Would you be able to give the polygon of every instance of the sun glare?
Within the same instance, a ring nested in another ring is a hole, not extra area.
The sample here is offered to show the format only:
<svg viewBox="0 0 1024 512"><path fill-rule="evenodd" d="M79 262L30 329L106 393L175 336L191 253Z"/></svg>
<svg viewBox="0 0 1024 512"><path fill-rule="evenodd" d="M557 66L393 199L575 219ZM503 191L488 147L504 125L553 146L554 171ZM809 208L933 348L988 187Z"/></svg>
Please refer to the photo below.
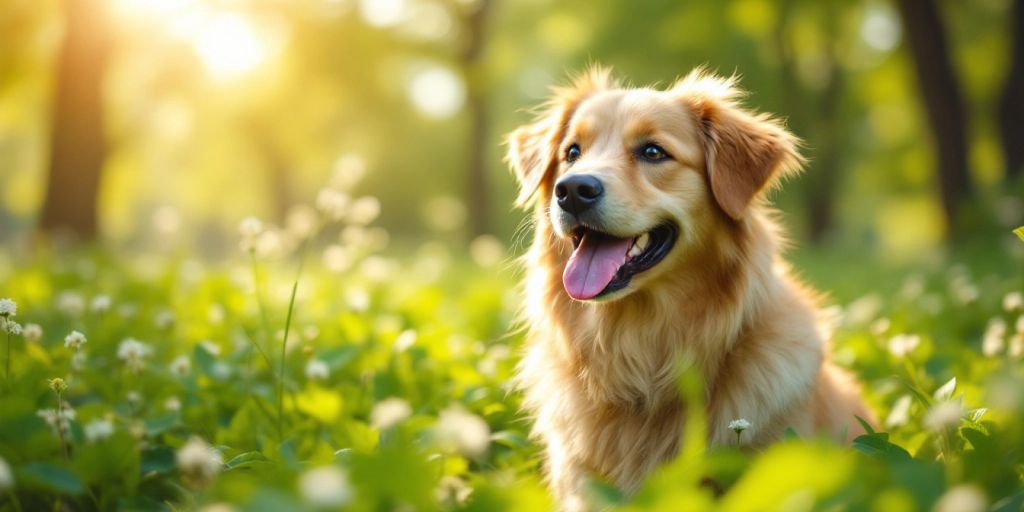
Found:
<svg viewBox="0 0 1024 512"><path fill-rule="evenodd" d="M226 9L214 8L210 3L197 0L115 0L119 12L127 19L134 22L149 22L170 37L187 43L198 57L208 75L217 81L230 81L241 77L253 71L266 61L270 55L269 34L264 33L244 14Z"/></svg>
<svg viewBox="0 0 1024 512"><path fill-rule="evenodd" d="M231 79L252 71L266 59L268 51L267 46L251 24L240 15L231 13L216 14L215 16L202 25L192 41L202 62L212 76L219 79Z"/></svg>

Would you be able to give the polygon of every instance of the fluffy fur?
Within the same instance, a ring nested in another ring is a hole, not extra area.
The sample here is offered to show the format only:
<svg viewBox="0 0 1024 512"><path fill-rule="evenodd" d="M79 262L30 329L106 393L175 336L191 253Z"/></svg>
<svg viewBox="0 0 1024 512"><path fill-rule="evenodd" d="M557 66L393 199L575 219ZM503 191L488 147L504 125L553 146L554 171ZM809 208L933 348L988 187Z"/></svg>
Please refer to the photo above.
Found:
<svg viewBox="0 0 1024 512"><path fill-rule="evenodd" d="M765 190L801 166L796 141L777 120L742 109L735 82L697 70L667 89L621 88L606 69L596 68L577 78L571 87L557 89L533 122L510 135L508 160L522 187L517 204L535 211L535 235L525 261L527 271L524 314L528 343L515 383L525 394L524 405L535 418L533 434L545 444L547 477L564 510L586 509L581 485L589 475L607 479L625 491L635 491L653 469L676 455L681 439L685 407L677 391L678 361L691 361L685 371L699 372L705 384L710 444L735 443L735 434L726 427L731 420L745 417L752 425L742 436L742 444L755 448L779 440L787 426L806 436L822 432L849 439L863 431L854 416L870 418L852 378L831 363L814 292L794 279L779 257L780 231L763 198ZM628 287L605 300L578 302L568 297L560 278L573 248L553 198L554 183L560 176L578 172L599 176L607 190L601 206L606 226L618 233L642 233L666 218L680 226L680 236L669 255L653 268L635 276ZM631 143L654 139L672 155L672 161L651 165L631 156ZM567 146L575 142L583 148L583 157L571 166L563 160Z"/></svg>

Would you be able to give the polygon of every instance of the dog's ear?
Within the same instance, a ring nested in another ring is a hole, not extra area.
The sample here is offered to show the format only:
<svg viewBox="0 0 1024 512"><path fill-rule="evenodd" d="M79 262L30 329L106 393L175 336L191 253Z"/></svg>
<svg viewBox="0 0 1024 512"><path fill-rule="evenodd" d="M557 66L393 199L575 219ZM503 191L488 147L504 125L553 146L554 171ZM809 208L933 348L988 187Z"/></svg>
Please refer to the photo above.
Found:
<svg viewBox="0 0 1024 512"><path fill-rule="evenodd" d="M781 177L799 171L803 160L798 151L798 140L784 128L780 122L766 115L749 113L735 101L743 94L735 85L735 78L725 79L708 74L702 70L696 70L677 84L673 89L679 92L698 118L704 139L705 162L712 193L717 203L728 216L736 220L742 219L748 206L761 191L777 183Z"/></svg>
<svg viewBox="0 0 1024 512"><path fill-rule="evenodd" d="M517 207L526 207L544 183L552 177L556 171L559 159L558 150L566 133L570 119L581 101L596 91L612 88L616 85L609 68L594 66L575 78L571 86L554 88L552 96L539 110L537 118L533 123L522 126L513 131L508 138L508 150L506 158L521 188L515 203Z"/></svg>

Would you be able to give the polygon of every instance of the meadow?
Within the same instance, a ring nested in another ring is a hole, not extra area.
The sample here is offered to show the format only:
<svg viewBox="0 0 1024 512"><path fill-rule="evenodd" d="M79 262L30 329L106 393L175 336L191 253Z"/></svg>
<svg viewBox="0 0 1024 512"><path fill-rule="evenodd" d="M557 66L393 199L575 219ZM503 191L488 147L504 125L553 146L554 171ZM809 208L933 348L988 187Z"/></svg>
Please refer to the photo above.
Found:
<svg viewBox="0 0 1024 512"><path fill-rule="evenodd" d="M280 229L249 217L240 225L238 258L216 264L173 252L139 252L130 258L99 249L4 255L0 261L0 321L4 328L4 370L0 416L0 510L547 510L553 506L542 482L538 447L528 438L529 420L518 411L518 395L508 387L522 340L514 328L519 270L500 240L484 236L460 253L436 242L389 248L387 232L370 224L380 208L371 197L348 201L344 193L328 189ZM592 485L594 502L613 510L1021 510L1024 451L1024 300L1019 271L1010 266L982 269L944 259L908 271L882 268L878 279L835 274L828 255L797 252L815 285L835 288L828 311L834 322L833 358L862 377L878 428L846 447L827 439L801 439L795 434L760 453L706 445L699 407L690 416L680 458L653 477L639 494L629 498L597 480ZM681 376L681 391L695 403L701 403L700 383Z"/></svg>

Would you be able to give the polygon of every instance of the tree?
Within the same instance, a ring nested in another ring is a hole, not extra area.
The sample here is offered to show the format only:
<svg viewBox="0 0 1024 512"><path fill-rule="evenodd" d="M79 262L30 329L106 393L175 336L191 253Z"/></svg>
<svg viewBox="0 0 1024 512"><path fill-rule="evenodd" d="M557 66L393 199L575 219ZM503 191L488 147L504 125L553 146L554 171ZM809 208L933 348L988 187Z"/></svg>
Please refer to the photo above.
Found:
<svg viewBox="0 0 1024 512"><path fill-rule="evenodd" d="M68 234L79 239L88 240L96 237L97 231L97 207L102 167L106 154L103 119L102 80L110 48L106 3L89 0L64 0L65 36L58 56L56 86L52 116L50 158L47 187L39 227L41 231L57 234Z"/></svg>
<svg viewBox="0 0 1024 512"><path fill-rule="evenodd" d="M467 32L465 45L459 57L463 75L467 85L467 108L470 119L469 134L467 147L468 157L467 181L465 190L470 224L470 236L476 236L490 232L491 226L490 219L491 207L488 174L487 149L490 143L489 136L490 123L487 108L487 85L484 81L485 74L480 63L485 39L485 31L488 15L493 7L493 0L482 0L467 7L469 11L465 14L464 25Z"/></svg>
<svg viewBox="0 0 1024 512"><path fill-rule="evenodd" d="M1024 0L1015 0L1012 12L1012 44L1009 71L999 103L997 115L1007 177L1014 178L1024 174L1024 73Z"/></svg>
<svg viewBox="0 0 1024 512"><path fill-rule="evenodd" d="M936 3L932 0L897 0L917 76L918 86L922 94L935 149L941 201L948 228L955 233L959 208L963 201L971 195L972 187L968 171L967 118L961 90L953 69L948 45Z"/></svg>

